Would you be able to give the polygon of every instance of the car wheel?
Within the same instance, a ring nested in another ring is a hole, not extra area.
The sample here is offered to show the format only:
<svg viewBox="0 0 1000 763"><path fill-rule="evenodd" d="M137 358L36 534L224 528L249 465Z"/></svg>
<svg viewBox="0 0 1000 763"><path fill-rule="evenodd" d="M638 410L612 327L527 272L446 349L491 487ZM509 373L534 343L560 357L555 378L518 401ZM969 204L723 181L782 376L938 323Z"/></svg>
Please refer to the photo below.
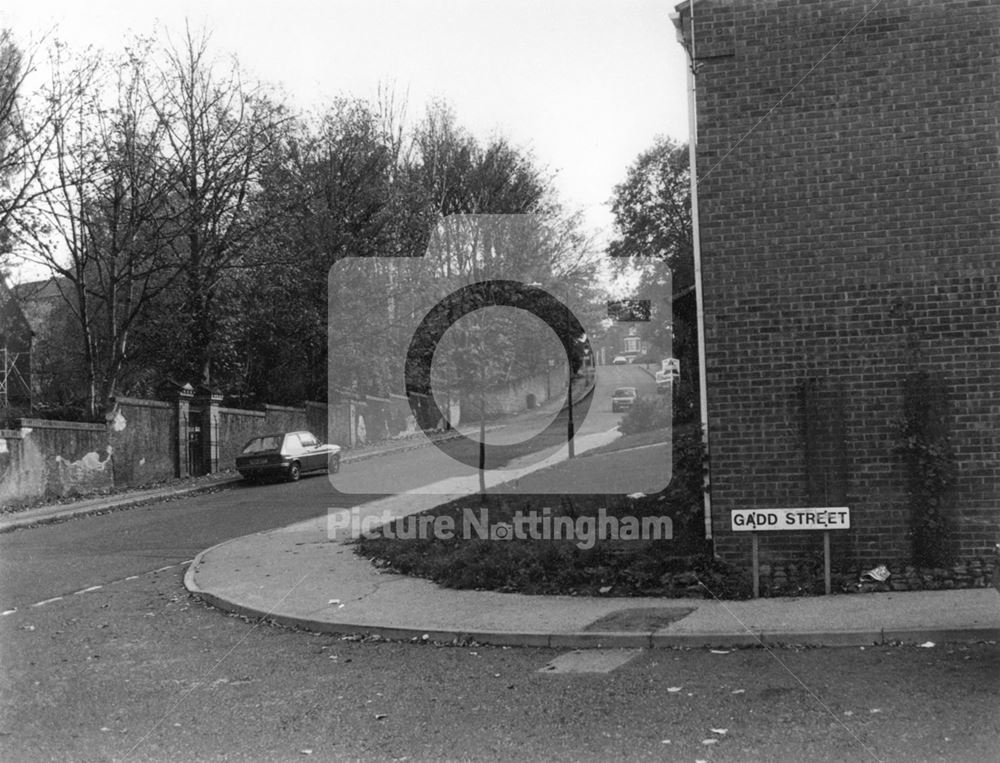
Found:
<svg viewBox="0 0 1000 763"><path fill-rule="evenodd" d="M329 464L328 469L330 473L338 473L340 469L340 455L336 453L330 460Z"/></svg>
<svg viewBox="0 0 1000 763"><path fill-rule="evenodd" d="M287 480L290 482L298 481L301 475L301 468L299 462L292 462L288 468L287 475Z"/></svg>

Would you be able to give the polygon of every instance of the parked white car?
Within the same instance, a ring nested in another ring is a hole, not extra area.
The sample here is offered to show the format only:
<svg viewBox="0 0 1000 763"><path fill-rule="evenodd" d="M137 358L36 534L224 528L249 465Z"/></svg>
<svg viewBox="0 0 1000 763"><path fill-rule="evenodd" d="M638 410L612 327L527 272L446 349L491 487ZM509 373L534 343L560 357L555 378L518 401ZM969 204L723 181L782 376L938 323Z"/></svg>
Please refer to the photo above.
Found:
<svg viewBox="0 0 1000 763"><path fill-rule="evenodd" d="M252 438L244 447L241 453L236 459L237 470L247 481L259 481L270 478L283 478L289 481L296 481L305 472L338 472L340 465L340 446L322 443L309 431L297 432L279 433Z"/></svg>

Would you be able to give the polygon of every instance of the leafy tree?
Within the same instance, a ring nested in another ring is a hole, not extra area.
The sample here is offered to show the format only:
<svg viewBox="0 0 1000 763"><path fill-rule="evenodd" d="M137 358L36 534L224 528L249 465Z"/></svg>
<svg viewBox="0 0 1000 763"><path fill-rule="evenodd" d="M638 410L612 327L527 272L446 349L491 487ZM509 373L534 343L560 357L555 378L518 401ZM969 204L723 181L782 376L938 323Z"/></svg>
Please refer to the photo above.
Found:
<svg viewBox="0 0 1000 763"><path fill-rule="evenodd" d="M642 152L628 170L624 181L615 187L611 205L617 234L608 247L608 254L616 259L619 269L637 269L640 278L636 296L653 301L653 319L644 332L644 336L663 351L672 348L677 357L684 357L683 372L686 377L694 368L694 315L680 316L675 309L672 316L663 316L666 306L661 298L670 292L677 296L694 286L693 246L688 151L687 146L662 136L648 149Z"/></svg>
<svg viewBox="0 0 1000 763"><path fill-rule="evenodd" d="M551 183L529 154L513 146L504 137L494 137L484 145L459 125L453 111L444 102L432 105L414 135L414 163L409 167L411 177L422 190L432 224L440 216L459 214L523 214L544 212L553 199Z"/></svg>
<svg viewBox="0 0 1000 763"><path fill-rule="evenodd" d="M618 236L609 244L608 253L615 258L627 258L628 263L639 268L646 281L654 281L665 266L672 270L675 290L693 285L693 254L690 193L687 147L668 138L658 138L652 147L642 153L628 170L625 181L615 187L612 203L612 211Z"/></svg>
<svg viewBox="0 0 1000 763"><path fill-rule="evenodd" d="M282 152L276 152L261 174L256 204L287 211L277 223L257 233L243 257L251 266L229 281L241 284L244 320L237 331L240 363L229 390L244 401L292 401L325 396L328 374L335 388L378 394L404 391L400 369L412 338L413 312L426 309L456 286L496 274L549 284L556 280L557 264L580 286L592 284L593 263L580 255L590 246L578 233L579 220L558 215L548 183L529 156L499 139L481 144L460 127L449 110L436 105L411 134L402 129L399 109L385 93L377 105L340 99L316 121L297 120L288 130ZM549 217L544 248L499 239L474 243L455 238L426 258L430 236L446 213L463 210L497 212L543 212ZM529 353L530 340L518 347L522 363L538 365L544 353ZM329 268L347 257L362 258L358 268L338 266L335 279L327 283ZM343 318L327 324L327 296L342 306ZM378 255L412 257L407 261L384 261Z"/></svg>
<svg viewBox="0 0 1000 763"><path fill-rule="evenodd" d="M363 102L345 99L337 101L314 125L301 120L290 127L285 152L264 170L258 203L287 212L255 239L246 256L253 264L244 283L243 297L246 316L240 352L245 360L241 386L234 392L248 400L288 401L325 398L327 379L327 275L331 265L349 255L369 257L396 252L398 245L390 187L395 153L383 130L381 116ZM361 339L377 340L356 321L330 325L331 340L338 347L331 368L343 386L372 387L370 378L351 378L344 370L371 349ZM383 291L361 283L335 285L344 294L356 291L354 316L364 315Z"/></svg>

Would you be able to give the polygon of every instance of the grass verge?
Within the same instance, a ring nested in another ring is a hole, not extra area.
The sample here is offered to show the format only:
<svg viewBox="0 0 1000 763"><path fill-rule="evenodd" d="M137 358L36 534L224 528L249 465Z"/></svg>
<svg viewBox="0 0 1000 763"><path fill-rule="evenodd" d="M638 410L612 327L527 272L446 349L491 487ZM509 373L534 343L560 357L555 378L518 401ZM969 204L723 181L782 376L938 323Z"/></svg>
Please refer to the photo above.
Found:
<svg viewBox="0 0 1000 763"><path fill-rule="evenodd" d="M701 505L703 454L700 431L695 424L675 429L673 436L673 480L665 490L651 495L473 495L400 520L355 542L355 551L382 568L429 579L447 587L538 594L744 598L750 594L746 576L713 558L703 536ZM662 441L663 430L627 434L610 444L581 456L582 460ZM654 529L660 517L670 518L674 536L669 539L625 531L633 520L639 528ZM419 530L436 522L438 527L453 527L452 537L441 537ZM618 526L618 537L597 538L597 528L603 520L605 528ZM495 529L507 527L507 536L514 536L520 521L521 537L502 537ZM542 538L546 518L556 530Z"/></svg>

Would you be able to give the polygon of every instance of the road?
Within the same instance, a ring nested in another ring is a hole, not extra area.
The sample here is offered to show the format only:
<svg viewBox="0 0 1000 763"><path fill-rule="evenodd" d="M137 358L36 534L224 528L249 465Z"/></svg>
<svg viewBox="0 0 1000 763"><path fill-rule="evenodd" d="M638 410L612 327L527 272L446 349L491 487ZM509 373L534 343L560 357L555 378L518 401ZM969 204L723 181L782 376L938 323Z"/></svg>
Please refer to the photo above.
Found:
<svg viewBox="0 0 1000 763"><path fill-rule="evenodd" d="M0 612L16 608L20 609L50 598L73 595L78 591L187 561L203 549L232 538L323 515L331 507L343 508L358 505L390 490L397 493L448 478L476 473L466 466L443 456L439 449L429 446L346 465L339 476L352 481L354 488L369 487L371 492L340 493L332 489L325 476L308 477L295 484L244 485L180 500L111 513L99 517L37 527L29 531L0 534ZM623 379L652 380L638 368L608 368L609 374L600 374L591 413L581 425L581 437L614 428L621 415L610 413L610 390ZM531 429L531 420L509 425L513 441L519 428ZM523 456L529 446L515 446L509 456ZM472 444L463 445L472 454Z"/></svg>
<svg viewBox="0 0 1000 763"><path fill-rule="evenodd" d="M346 469L332 478L338 490L350 493L406 492L420 490L426 485L443 481L469 479L475 484L478 473L479 456L478 439L464 439L444 442L440 447L425 448L400 460L381 460L382 469L376 472ZM505 466L521 467L550 458L559 459L559 451L565 450L567 430L567 414L565 410L556 415L553 407L544 407L511 419L500 429L487 431L486 466L504 480ZM607 433L614 432L623 414L612 412L610 400L613 389L619 386L635 386L641 395L656 396L655 380L650 374L636 366L603 366L598 369L594 391L587 405L579 404L574 407L575 441L577 452L609 440ZM584 407L590 407L584 417Z"/></svg>
<svg viewBox="0 0 1000 763"><path fill-rule="evenodd" d="M336 496L323 476L291 484L242 487L0 535L0 759L13 761L342 760L608 760L986 760L1000 744L995 692L1000 669L996 646L763 651L747 650L716 654L706 650L638 652L612 673L567 675L538 671L561 653L548 650L362 642L298 632L223 614L191 598L182 586L184 563L202 549L225 539L320 515L330 506L362 503L367 496ZM420 450L352 464L350 470L384 473L389 468L417 481L424 467Z"/></svg>
<svg viewBox="0 0 1000 763"><path fill-rule="evenodd" d="M983 761L993 759L1000 737L996 708L997 646L732 651L720 655L707 650L641 652L610 674L555 674L538 672L561 653L549 650L348 641L246 622L194 602L181 587L181 569L171 569L0 619L3 653L0 759L11 761L246 761L437 760L904 761Z"/></svg>

